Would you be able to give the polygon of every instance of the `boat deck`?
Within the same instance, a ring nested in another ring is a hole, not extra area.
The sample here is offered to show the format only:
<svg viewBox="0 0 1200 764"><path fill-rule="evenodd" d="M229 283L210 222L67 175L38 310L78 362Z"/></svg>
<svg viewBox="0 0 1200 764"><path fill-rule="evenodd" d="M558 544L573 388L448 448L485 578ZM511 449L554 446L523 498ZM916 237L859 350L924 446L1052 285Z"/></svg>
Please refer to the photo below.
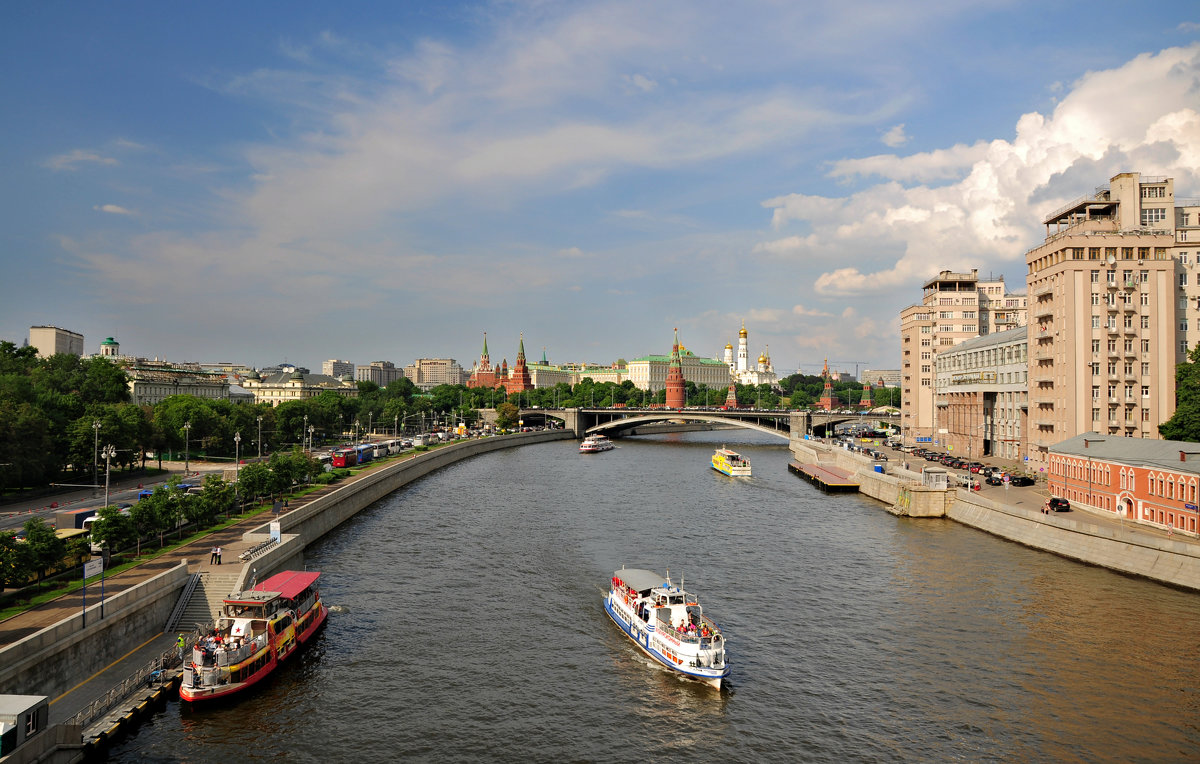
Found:
<svg viewBox="0 0 1200 764"><path fill-rule="evenodd" d="M860 484L852 482L851 474L840 468L815 464L801 464L794 460L789 462L788 469L824 491L831 492L857 492Z"/></svg>

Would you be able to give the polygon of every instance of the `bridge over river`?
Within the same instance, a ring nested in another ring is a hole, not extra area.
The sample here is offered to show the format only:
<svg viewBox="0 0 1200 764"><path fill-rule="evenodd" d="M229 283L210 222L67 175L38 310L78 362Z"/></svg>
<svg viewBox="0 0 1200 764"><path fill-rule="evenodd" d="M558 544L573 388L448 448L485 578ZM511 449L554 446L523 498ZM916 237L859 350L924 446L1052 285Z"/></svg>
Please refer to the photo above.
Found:
<svg viewBox="0 0 1200 764"><path fill-rule="evenodd" d="M767 433L788 440L802 438L806 435L823 438L838 425L849 422L899 424L899 414L870 414L865 412L850 414L789 410L745 409L726 410L715 407L695 407L679 409L651 408L608 408L583 407L566 409L544 408L527 408L520 411L521 420L527 425L531 423L541 424L552 419L558 421L581 438L592 433L604 433L614 437L648 424L671 422L706 423L736 426Z"/></svg>

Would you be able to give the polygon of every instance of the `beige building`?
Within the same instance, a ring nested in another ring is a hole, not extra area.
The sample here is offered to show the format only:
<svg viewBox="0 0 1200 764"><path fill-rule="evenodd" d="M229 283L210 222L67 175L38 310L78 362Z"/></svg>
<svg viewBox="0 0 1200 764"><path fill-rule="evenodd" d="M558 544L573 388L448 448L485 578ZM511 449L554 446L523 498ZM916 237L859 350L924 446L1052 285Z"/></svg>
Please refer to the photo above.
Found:
<svg viewBox="0 0 1200 764"><path fill-rule="evenodd" d="M1029 453L1036 466L1045 466L1052 446L1086 431L1132 438L1159 438L1157 427L1175 412L1175 369L1200 338L1200 288L1196 261L1200 248L1200 200L1175 200L1173 178L1124 173L1114 176L1108 185L1045 216L1046 242L1027 253L1030 321L1029 397L1030 401Z"/></svg>
<svg viewBox="0 0 1200 764"><path fill-rule="evenodd" d="M354 398L359 397L356 382L346 378L334 378L326 375L306 374L298 370L293 372L282 371L262 377L256 372L249 372L242 381L241 387L254 394L256 403L268 403L275 407L286 401L301 400L315 397L326 391L333 391L345 397Z"/></svg>
<svg viewBox="0 0 1200 764"><path fill-rule="evenodd" d="M133 404L154 405L169 397L176 395L189 395L209 399L232 399L230 392L231 386L224 373L203 371L198 365L183 366L135 358L124 369L129 378L128 384Z"/></svg>
<svg viewBox="0 0 1200 764"><path fill-rule="evenodd" d="M934 392L937 411L936 445L956 454L976 460L986 457L1020 460L1024 457L1024 435L1026 431L1028 355L1027 326L989 334L965 341L936 355Z"/></svg>
<svg viewBox="0 0 1200 764"><path fill-rule="evenodd" d="M376 361L366 365L357 366L356 380L361 381L373 382L381 387L386 387L392 382L404 376L404 370L396 367L389 361Z"/></svg>
<svg viewBox="0 0 1200 764"><path fill-rule="evenodd" d="M900 386L901 374L899 369L864 369L861 374L859 381L877 386L882 382L882 386L895 388Z"/></svg>
<svg viewBox="0 0 1200 764"><path fill-rule="evenodd" d="M403 373L414 385L423 390L428 390L441 385L465 385L469 375L454 358L422 358L415 360L413 364L404 367Z"/></svg>
<svg viewBox="0 0 1200 764"><path fill-rule="evenodd" d="M72 331L53 326L32 326L29 331L29 345L38 349L38 357L44 358L57 354L67 354L82 357L84 350L84 335Z"/></svg>
<svg viewBox="0 0 1200 764"><path fill-rule="evenodd" d="M352 362L336 359L330 359L322 362L322 374L332 377L355 377L355 366Z"/></svg>
<svg viewBox="0 0 1200 764"><path fill-rule="evenodd" d="M1026 317L1026 295L1007 292L1002 276L980 279L977 268L967 273L942 271L924 284L922 303L901 310L901 356L900 385L902 393L901 427L906 443L918 442L931 443L942 426L938 421L938 410L935 404L935 364L937 355L977 336L1023 324Z"/></svg>

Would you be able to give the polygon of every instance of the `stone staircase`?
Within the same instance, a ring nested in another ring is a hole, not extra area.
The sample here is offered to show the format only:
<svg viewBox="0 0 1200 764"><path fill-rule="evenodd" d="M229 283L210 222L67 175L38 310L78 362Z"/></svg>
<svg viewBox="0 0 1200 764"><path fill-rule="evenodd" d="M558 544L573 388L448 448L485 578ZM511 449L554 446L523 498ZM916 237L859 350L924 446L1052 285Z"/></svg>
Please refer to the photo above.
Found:
<svg viewBox="0 0 1200 764"><path fill-rule="evenodd" d="M213 621L222 608L224 598L231 593L238 580L241 569L240 565L221 566L229 571L218 568L201 571L199 582L190 597L176 626L175 631L188 631L197 628L197 624L204 625Z"/></svg>

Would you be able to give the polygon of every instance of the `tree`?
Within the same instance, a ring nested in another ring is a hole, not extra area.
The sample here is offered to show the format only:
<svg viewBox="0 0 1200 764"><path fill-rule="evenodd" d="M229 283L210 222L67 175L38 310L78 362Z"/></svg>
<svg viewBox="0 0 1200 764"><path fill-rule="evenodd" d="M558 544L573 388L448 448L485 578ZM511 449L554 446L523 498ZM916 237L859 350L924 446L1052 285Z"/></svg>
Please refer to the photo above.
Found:
<svg viewBox="0 0 1200 764"><path fill-rule="evenodd" d="M503 429L508 429L513 427L517 424L519 417L519 410L514 404L506 402L496 405L496 427Z"/></svg>
<svg viewBox="0 0 1200 764"><path fill-rule="evenodd" d="M256 500L267 494L270 488L271 470L265 463L254 463L240 467L238 479L238 491L244 503L248 499Z"/></svg>
<svg viewBox="0 0 1200 764"><path fill-rule="evenodd" d="M40 518L31 518L25 522L24 527L26 538L24 543L28 546L33 569L37 572L39 585L43 579L47 571L61 562L66 554L66 546L62 539L58 538L54 529Z"/></svg>
<svg viewBox="0 0 1200 764"><path fill-rule="evenodd" d="M25 584L35 571L29 545L16 539L15 533L8 531L0 531L0 588L21 586Z"/></svg>
<svg viewBox="0 0 1200 764"><path fill-rule="evenodd" d="M92 542L101 545L106 555L110 552L125 548L135 542L136 532L131 514L124 513L115 506L106 506L97 511L97 520L92 525L91 534Z"/></svg>
<svg viewBox="0 0 1200 764"><path fill-rule="evenodd" d="M1158 427L1159 433L1164 439L1181 441L1196 442L1200 441L1200 343L1188 353L1188 361L1176 366L1176 410L1172 417Z"/></svg>

